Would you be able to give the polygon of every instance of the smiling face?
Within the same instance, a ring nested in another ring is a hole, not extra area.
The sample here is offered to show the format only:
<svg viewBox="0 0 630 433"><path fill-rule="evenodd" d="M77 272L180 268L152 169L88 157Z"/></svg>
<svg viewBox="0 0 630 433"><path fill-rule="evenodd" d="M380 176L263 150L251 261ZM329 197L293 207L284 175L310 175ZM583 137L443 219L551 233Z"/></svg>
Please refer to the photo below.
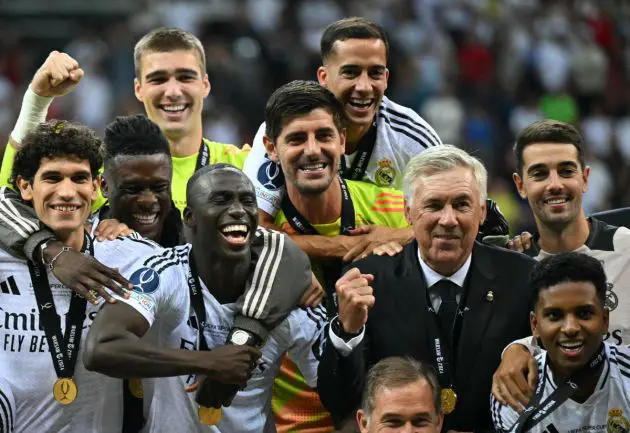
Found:
<svg viewBox="0 0 630 433"><path fill-rule="evenodd" d="M177 139L192 134L197 130L201 130L201 124L203 101L209 95L210 85L206 72L201 69L201 61L194 50L177 50L170 52L148 52L142 55L140 63L140 76L136 78L134 84L136 96L144 105L147 116L160 127L168 139Z"/></svg>
<svg viewBox="0 0 630 433"><path fill-rule="evenodd" d="M438 433L441 429L444 415L436 413L431 387L425 379L421 379L403 386L392 388L381 388L374 394L374 408L369 418L363 410L358 410L357 419L361 433L388 433L401 432L410 433L431 432Z"/></svg>
<svg viewBox="0 0 630 433"><path fill-rule="evenodd" d="M111 216L126 224L146 238L159 241L163 231L165 220L171 209L171 187L172 165L170 157L164 154L156 154L152 155L119 155L110 163L104 175L103 192L108 198L111 206Z"/></svg>
<svg viewBox="0 0 630 433"><path fill-rule="evenodd" d="M92 202L96 199L100 181L92 178L89 161L63 157L53 159L43 158L32 182L19 176L17 182L22 198L26 201L30 201L39 219L46 225L52 229L60 240L65 240L75 236L83 236L85 222L90 215Z"/></svg>
<svg viewBox="0 0 630 433"><path fill-rule="evenodd" d="M463 265L471 253L480 225L484 221L486 212L485 201L481 203L479 190L471 168L458 166L429 176L418 178L412 201L406 203L406 219L411 224L419 245L422 258L434 271L446 276L452 275Z"/></svg>
<svg viewBox="0 0 630 433"><path fill-rule="evenodd" d="M321 194L329 188L337 172L345 146L345 132L337 129L331 113L323 108L318 108L305 115L296 117L288 121L282 126L282 130L274 144L268 136L264 138L265 145L272 160L280 163L287 183L305 195L314 195Z"/></svg>
<svg viewBox="0 0 630 433"><path fill-rule="evenodd" d="M318 79L321 84L329 89L343 105L345 114L348 121L352 126L366 127L370 126L376 114L384 93L387 88L389 73L387 66L386 48L383 40L376 38L372 39L351 39L334 41L332 54L325 60L325 64L318 69Z"/></svg>
<svg viewBox="0 0 630 433"><path fill-rule="evenodd" d="M609 313L598 296L594 285L590 282L563 282L540 291L536 305L535 312L531 313L530 319L533 335L541 339L552 361L552 368L555 374L562 378L566 378L583 366L590 360L599 348L608 329Z"/></svg>
<svg viewBox="0 0 630 433"><path fill-rule="evenodd" d="M527 199L538 225L559 229L564 228L583 214L582 205L582 195L586 191L590 169L587 165L583 171L578 158L578 152L575 146L569 143L565 144L549 143L537 143L528 145L523 151L523 160L524 164L522 173L514 173L513 178L520 196Z"/></svg>
<svg viewBox="0 0 630 433"><path fill-rule="evenodd" d="M240 170L227 168L214 170L199 177L189 188L189 194L188 205L184 212L184 220L187 226L192 229L193 243L209 247L211 255L231 260L239 260L245 258L250 252L250 246L253 239L253 233L257 226L258 214L255 191L251 182Z"/></svg>

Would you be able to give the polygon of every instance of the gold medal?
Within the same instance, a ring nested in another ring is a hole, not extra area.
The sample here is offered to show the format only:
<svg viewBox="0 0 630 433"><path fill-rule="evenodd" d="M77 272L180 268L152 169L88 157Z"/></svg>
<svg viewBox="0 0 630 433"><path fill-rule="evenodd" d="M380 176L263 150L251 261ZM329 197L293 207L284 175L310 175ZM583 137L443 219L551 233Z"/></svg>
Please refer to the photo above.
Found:
<svg viewBox="0 0 630 433"><path fill-rule="evenodd" d="M210 407L200 406L198 410L198 416L201 423L205 425L215 425L219 423L221 419L222 415L222 408L216 408Z"/></svg>
<svg viewBox="0 0 630 433"><path fill-rule="evenodd" d="M78 390L77 386L75 382L72 378L59 378L55 383L53 387L53 393L55 400L61 404L66 405L71 403L75 400L77 396Z"/></svg>
<svg viewBox="0 0 630 433"><path fill-rule="evenodd" d="M457 396L453 389L449 388L445 388L441 390L441 402L443 410L445 414L449 414L454 411L456 404L457 400Z"/></svg>
<svg viewBox="0 0 630 433"><path fill-rule="evenodd" d="M142 399L144 396L143 390L143 386L141 380L137 378L132 378L128 380L128 386L132 396L138 399Z"/></svg>

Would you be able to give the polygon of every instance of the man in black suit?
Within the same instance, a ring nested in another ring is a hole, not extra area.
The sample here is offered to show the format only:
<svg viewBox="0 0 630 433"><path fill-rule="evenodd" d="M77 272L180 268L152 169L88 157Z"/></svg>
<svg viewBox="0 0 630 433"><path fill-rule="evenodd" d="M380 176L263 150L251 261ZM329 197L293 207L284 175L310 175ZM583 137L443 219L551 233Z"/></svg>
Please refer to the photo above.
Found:
<svg viewBox="0 0 630 433"><path fill-rule="evenodd" d="M350 415L359 403L367 369L384 357L407 355L429 363L436 368L443 392L442 401L446 416L443 430L472 431L492 428L488 395L493 373L499 363L502 349L515 337L528 335L530 331L528 322L531 293L526 283L534 260L522 254L478 243L474 240L485 217L487 174L482 164L464 151L453 146L441 146L427 150L411 159L406 170L404 182L406 216L414 231L415 238L398 256L372 256L356 263L336 284L339 315L332 320L324 353L319 366L318 390L322 401L338 422Z"/></svg>

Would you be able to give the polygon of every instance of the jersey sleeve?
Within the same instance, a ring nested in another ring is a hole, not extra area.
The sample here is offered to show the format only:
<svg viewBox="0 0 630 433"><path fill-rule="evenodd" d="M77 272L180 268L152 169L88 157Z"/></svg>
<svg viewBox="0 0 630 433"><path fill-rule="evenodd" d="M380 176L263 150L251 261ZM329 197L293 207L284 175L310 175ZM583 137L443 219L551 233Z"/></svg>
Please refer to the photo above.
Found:
<svg viewBox="0 0 630 433"><path fill-rule="evenodd" d="M294 310L288 318L289 330L289 337L292 343L288 350L289 356L296 364L310 387L315 388L317 384L317 371L326 339L324 331L326 327L326 311L322 304L314 308L304 307Z"/></svg>
<svg viewBox="0 0 630 433"><path fill-rule="evenodd" d="M252 149L243 166L243 170L254 185L256 190L258 208L275 217L280 207L281 201L285 191L285 182L283 173L281 167L267 157L266 150L263 142L263 138L265 134L265 123L262 123L257 132L254 139Z"/></svg>
<svg viewBox="0 0 630 433"><path fill-rule="evenodd" d="M210 163L225 163L230 164L242 170L245 161L250 152L251 148L249 145L245 144L242 148L229 144L205 141L206 145L209 145L210 155Z"/></svg>
<svg viewBox="0 0 630 433"><path fill-rule="evenodd" d="M0 377L0 432L4 432L9 433L14 431L14 427L16 414L16 407L14 398L11 387L7 381Z"/></svg>
<svg viewBox="0 0 630 433"><path fill-rule="evenodd" d="M511 429L518 419L519 415L516 411L509 406L502 404L498 401L491 395L490 399L491 401L491 413L494 426L497 431L510 431Z"/></svg>
<svg viewBox="0 0 630 433"><path fill-rule="evenodd" d="M0 188L0 245L6 251L15 257L33 259L33 254L36 247L43 241L54 238L54 233L43 225L37 217L33 208L26 202L21 199L18 193L7 187L4 186Z"/></svg>
<svg viewBox="0 0 630 433"><path fill-rule="evenodd" d="M14 157L15 159L16 150L11 144L10 140L6 145L1 167L0 168L0 186L11 186L10 181L13 165Z"/></svg>

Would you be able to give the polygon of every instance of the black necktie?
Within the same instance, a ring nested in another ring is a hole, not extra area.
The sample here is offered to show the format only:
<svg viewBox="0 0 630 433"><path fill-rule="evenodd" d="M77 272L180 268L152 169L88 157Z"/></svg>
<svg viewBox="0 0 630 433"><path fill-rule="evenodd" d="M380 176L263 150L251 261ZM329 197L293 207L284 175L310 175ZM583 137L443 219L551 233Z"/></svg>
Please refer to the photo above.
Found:
<svg viewBox="0 0 630 433"><path fill-rule="evenodd" d="M442 279L434 286L434 289L441 299L441 303L437 315L441 333L440 334L450 351L452 340L452 334L453 326L457 312L458 306L456 295L459 290L459 286L450 280Z"/></svg>

